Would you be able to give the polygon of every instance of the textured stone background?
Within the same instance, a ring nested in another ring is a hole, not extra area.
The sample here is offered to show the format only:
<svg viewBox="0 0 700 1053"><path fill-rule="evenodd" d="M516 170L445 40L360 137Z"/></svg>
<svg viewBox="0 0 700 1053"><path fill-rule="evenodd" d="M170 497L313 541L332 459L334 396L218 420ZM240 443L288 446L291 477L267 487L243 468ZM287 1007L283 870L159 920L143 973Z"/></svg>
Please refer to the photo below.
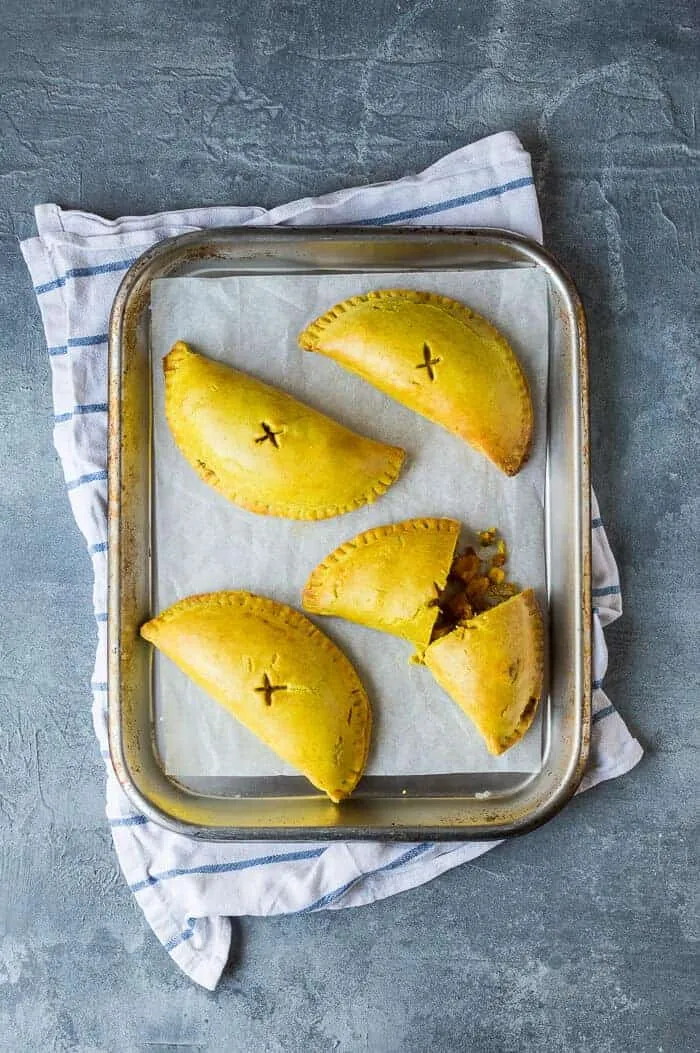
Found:
<svg viewBox="0 0 700 1053"><path fill-rule="evenodd" d="M694 973L699 930L693 872L699 605L697 584L698 446L698 19L693 0L355 1L109 0L2 0L0 18L0 1050L20 1052L369 1051L373 1053L572 1051L675 1053L697 1049ZM103 814L102 769L90 728L88 687L94 646L89 560L72 520L51 443L49 366L36 307L16 239L32 232L32 204L51 200L113 216L204 203L279 203L296 196L415 171L458 145L503 128L516 129L534 156L548 244L574 274L588 310L591 335L593 454L597 491L622 570L627 613L611 632L610 692L648 752L633 774L578 799L552 824L414 892L358 911L242 922L229 971L212 996L185 981L150 934L117 873Z"/></svg>

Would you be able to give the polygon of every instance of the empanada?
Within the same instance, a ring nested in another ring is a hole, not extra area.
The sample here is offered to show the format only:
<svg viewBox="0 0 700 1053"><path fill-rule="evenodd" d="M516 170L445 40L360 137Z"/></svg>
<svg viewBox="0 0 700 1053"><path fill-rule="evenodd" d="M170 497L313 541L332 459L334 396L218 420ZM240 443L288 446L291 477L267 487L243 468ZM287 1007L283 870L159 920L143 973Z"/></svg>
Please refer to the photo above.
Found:
<svg viewBox="0 0 700 1053"><path fill-rule="evenodd" d="M299 612L280 603L241 590L192 596L177 603L141 627L141 635L174 661L190 678L287 762L295 767L335 803L352 793L366 765L372 721L369 701L356 671L336 645Z"/></svg>
<svg viewBox="0 0 700 1053"><path fill-rule="evenodd" d="M439 613L438 598L445 587L460 531L460 524L453 519L426 518L410 520L370 529L338 547L312 572L303 591L302 606L311 613L342 617L407 639L420 648L426 648Z"/></svg>
<svg viewBox="0 0 700 1053"><path fill-rule="evenodd" d="M472 720L483 737L490 752L498 756L521 739L533 721L543 688L544 656L544 628L542 616L533 590L528 589L473 617L429 645L423 654L423 661L437 681Z"/></svg>
<svg viewBox="0 0 700 1053"><path fill-rule="evenodd" d="M300 347L328 356L413 410L446 428L486 455L508 475L515 475L528 457L532 439L533 407L525 375L509 343L490 322L456 300L433 293L387 288L347 299L311 323L299 336Z"/></svg>
<svg viewBox="0 0 700 1053"><path fill-rule="evenodd" d="M184 342L177 342L164 359L166 418L178 447L203 480L236 504L256 513L295 519L313 520L336 516L376 500L396 479L403 463L405 451L364 437L281 391L245 373L194 353Z"/></svg>

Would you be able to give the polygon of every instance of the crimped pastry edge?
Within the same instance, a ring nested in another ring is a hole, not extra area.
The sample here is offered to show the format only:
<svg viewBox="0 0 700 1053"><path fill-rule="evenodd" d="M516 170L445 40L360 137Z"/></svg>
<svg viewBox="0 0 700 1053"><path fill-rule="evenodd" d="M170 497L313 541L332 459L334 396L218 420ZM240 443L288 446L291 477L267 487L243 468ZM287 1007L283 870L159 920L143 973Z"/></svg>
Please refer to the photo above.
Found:
<svg viewBox="0 0 700 1053"><path fill-rule="evenodd" d="M173 621L189 611L215 607L223 608L237 606L255 615L271 616L292 628L301 632L328 653L339 667L349 695L359 698L363 704L365 716L363 740L357 740L360 756L359 763L356 763L357 775L354 781L343 780L339 786L343 793L333 797L328 790L318 787L336 803L353 792L365 769L369 753L373 718L371 704L358 673L343 651L321 630L299 611L278 601L243 590L226 590L215 592L196 594L181 599L141 626L140 633L143 638L158 647L158 627Z"/></svg>
<svg viewBox="0 0 700 1053"><path fill-rule="evenodd" d="M354 553L359 547L371 545L388 537L421 530L453 533L456 541L462 525L456 520L442 517L420 517L371 528L342 543L327 555L314 569L307 580L304 590L315 584L314 579L329 571L333 565L343 561Z"/></svg>
<svg viewBox="0 0 700 1053"><path fill-rule="evenodd" d="M220 486L215 471L188 457L178 421L168 411L168 388L172 386L179 363L187 356L206 358L194 351L183 341L177 341L163 359L163 367L166 391L165 414L171 432L180 451L189 465L202 480L237 506L257 514L297 520L316 521L342 515L373 503L391 487L400 474L406 455L402 448L388 445L353 431L333 418L327 418L361 439L383 449L386 453L386 467L383 475L378 476L373 484L353 501L347 503L310 508L292 503L273 503L252 501L229 488ZM263 381L253 378L263 387L272 387ZM234 372L239 372L236 367L226 365Z"/></svg>
<svg viewBox="0 0 700 1053"><path fill-rule="evenodd" d="M404 300L416 303L425 303L440 307L459 320L476 318L491 331L496 338L505 345L510 353L510 363L515 367L513 373L521 392L521 408L520 423L525 439L521 449L516 450L516 456L502 456L497 459L490 453L482 452L509 476L515 476L528 460L532 449L534 426L532 400L528 381L515 353L498 329L482 315L455 299L438 293L398 288L371 291L348 298L336 304L312 322L299 334L298 342L302 349L313 352L320 350L317 339L342 314L354 307L361 306L373 300Z"/></svg>

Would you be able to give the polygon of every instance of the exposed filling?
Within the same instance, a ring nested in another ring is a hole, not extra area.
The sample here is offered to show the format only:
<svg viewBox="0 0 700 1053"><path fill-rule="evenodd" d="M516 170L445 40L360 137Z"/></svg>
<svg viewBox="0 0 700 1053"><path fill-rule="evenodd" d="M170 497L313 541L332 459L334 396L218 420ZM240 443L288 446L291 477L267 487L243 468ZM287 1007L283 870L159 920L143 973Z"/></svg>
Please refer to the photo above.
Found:
<svg viewBox="0 0 700 1053"><path fill-rule="evenodd" d="M479 551L470 546L454 558L445 588L439 594L436 601L439 611L431 637L432 642L454 630L459 625L511 597L520 591L516 585L506 579L507 547L494 526L479 533Z"/></svg>

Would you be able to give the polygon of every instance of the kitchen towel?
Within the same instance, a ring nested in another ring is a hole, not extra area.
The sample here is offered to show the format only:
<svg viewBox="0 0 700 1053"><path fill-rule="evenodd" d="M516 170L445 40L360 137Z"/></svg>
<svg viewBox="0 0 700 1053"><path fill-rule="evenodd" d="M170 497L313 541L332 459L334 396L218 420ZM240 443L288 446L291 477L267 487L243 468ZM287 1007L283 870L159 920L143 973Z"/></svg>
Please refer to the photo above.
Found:
<svg viewBox="0 0 700 1053"><path fill-rule="evenodd" d="M122 872L160 942L188 977L211 990L216 986L229 952L231 916L272 914L358 906L416 886L493 848L496 842L392 844L376 843L204 843L168 832L134 811L112 772L108 752L106 710L107 644L107 328L111 304L124 273L142 252L163 238L208 227L335 224L500 227L541 240L541 223L529 156L513 133L503 132L451 153L421 173L387 183L349 189L267 210L259 207L211 207L111 220L46 203L35 208L38 236L21 243L41 312L52 371L55 441L73 511L94 566L94 607L99 641L93 681L93 721L107 773L107 815ZM622 614L618 571L593 499L594 686L591 755L582 790L626 772L638 762L643 752L601 688L608 658L602 629Z"/></svg>

